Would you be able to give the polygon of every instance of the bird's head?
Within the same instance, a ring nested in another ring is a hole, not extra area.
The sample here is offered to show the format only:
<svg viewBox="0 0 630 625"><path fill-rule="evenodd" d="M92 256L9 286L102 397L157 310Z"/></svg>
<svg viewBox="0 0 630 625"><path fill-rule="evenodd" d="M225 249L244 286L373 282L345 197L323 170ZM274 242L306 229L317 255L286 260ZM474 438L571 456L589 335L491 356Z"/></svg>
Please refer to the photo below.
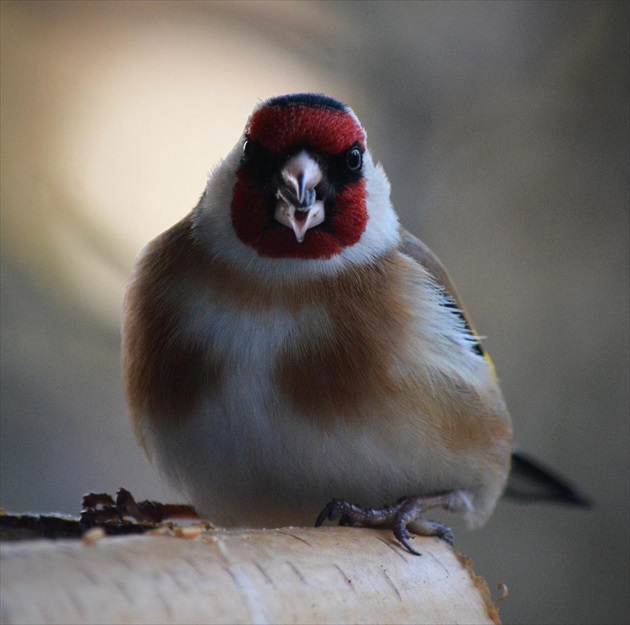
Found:
<svg viewBox="0 0 630 625"><path fill-rule="evenodd" d="M212 178L206 193L206 203L217 205L220 198L213 186L224 184L227 178L220 168L232 168L233 175L229 203L230 225L239 243L254 251L258 257L278 259L326 260L345 255L350 257L375 255L398 237L398 223L389 200L389 184L383 170L374 164L366 146L366 134L354 113L348 106L330 97L313 94L296 94L272 98L260 104L251 115L239 143Z"/></svg>

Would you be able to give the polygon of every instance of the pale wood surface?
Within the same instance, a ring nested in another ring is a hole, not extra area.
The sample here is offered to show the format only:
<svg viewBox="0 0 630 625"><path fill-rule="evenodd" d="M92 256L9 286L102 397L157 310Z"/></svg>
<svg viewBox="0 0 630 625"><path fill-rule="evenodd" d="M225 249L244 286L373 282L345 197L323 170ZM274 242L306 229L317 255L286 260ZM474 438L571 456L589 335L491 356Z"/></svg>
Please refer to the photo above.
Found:
<svg viewBox="0 0 630 625"><path fill-rule="evenodd" d="M1 622L6 624L29 623L398 623L498 623L497 612L484 581L472 573L469 562L439 539L415 537L414 544L423 554L420 558L408 553L395 543L389 530L331 527L323 528L287 528L272 530L193 530L190 538L162 535L98 538L94 540L31 540L1 544Z"/></svg>

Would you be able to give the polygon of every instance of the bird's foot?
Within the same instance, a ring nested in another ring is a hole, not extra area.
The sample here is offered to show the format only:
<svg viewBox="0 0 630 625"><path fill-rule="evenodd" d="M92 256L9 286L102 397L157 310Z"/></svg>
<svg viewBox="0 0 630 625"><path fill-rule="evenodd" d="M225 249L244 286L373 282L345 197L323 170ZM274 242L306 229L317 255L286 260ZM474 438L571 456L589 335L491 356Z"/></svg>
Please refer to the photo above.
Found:
<svg viewBox="0 0 630 625"><path fill-rule="evenodd" d="M451 545L453 544L453 535L450 528L438 523L419 518L426 511L435 508L447 508L451 506L452 496L449 492L425 497L403 497L393 504L384 506L378 509L369 509L361 507L343 500L333 500L325 506L319 515L315 523L316 528L320 526L327 520L333 521L339 519L339 525L358 525L371 527L380 526L392 527L395 538L411 553L415 555L422 555L411 544L412 537L408 528L412 529L413 533L424 536L436 536Z"/></svg>

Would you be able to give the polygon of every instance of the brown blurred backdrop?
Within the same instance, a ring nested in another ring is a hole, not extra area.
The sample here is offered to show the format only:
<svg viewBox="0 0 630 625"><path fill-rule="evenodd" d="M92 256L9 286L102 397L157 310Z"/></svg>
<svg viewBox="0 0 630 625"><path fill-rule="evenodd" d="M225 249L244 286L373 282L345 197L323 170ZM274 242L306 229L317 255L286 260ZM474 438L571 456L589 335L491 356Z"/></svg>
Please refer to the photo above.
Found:
<svg viewBox="0 0 630 625"><path fill-rule="evenodd" d="M83 492L128 487L140 498L174 499L135 447L128 422L118 366L121 297L133 258L143 244L189 211L203 189L207 173L238 138L247 115L260 98L296 91L324 91L351 104L368 130L372 152L388 171L400 220L434 249L449 268L496 363L521 445L569 477L597 501L592 512L503 502L485 530L469 534L456 524L456 543L490 584L507 583L511 596L501 605L503 620L510 623L628 623L629 519L629 352L628 2L2 2L1 7L1 233L2 251L1 504L8 509L78 513Z"/></svg>

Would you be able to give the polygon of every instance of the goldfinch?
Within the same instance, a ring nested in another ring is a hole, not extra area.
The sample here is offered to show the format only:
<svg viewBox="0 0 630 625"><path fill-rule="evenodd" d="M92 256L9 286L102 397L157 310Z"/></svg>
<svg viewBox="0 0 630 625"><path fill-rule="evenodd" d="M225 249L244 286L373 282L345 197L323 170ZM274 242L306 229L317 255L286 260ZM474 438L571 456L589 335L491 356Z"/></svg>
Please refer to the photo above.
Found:
<svg viewBox="0 0 630 625"><path fill-rule="evenodd" d="M408 531L453 540L449 528L423 518L427 509L442 508L463 514L471 527L484 525L506 487L512 456L512 424L493 366L450 279L436 255L401 226L391 203L388 178L367 149L366 134L352 109L327 95L295 94L270 99L257 105L235 147L214 171L197 206L178 223L149 243L137 258L125 299L122 353L126 390L136 435L148 457L203 516L222 526L275 527L339 518L342 523L388 524L405 547L415 554Z"/></svg>

